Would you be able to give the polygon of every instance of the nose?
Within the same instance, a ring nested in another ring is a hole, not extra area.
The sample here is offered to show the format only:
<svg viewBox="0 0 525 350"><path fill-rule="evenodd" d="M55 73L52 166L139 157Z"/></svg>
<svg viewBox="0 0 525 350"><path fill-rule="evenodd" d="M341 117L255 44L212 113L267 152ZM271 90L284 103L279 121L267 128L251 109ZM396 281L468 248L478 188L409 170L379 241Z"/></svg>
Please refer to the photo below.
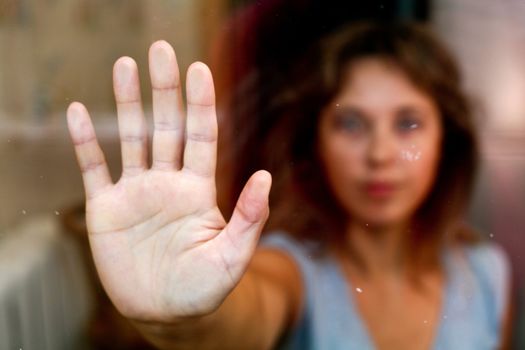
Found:
<svg viewBox="0 0 525 350"><path fill-rule="evenodd" d="M367 152L367 160L370 166L375 167L379 166L383 166L389 164L395 160L396 146L395 141L395 137L385 128L376 128L370 135Z"/></svg>

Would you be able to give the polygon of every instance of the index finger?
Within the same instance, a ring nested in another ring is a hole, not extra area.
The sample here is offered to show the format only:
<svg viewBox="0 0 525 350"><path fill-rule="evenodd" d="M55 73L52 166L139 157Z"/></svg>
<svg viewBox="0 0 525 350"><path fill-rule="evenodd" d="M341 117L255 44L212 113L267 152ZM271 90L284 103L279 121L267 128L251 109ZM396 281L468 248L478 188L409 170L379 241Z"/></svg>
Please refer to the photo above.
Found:
<svg viewBox="0 0 525 350"><path fill-rule="evenodd" d="M73 142L78 163L80 167L81 171L87 199L94 197L100 191L112 184L112 182L104 155L98 143L92 123L86 108L80 103L74 102L68 107L67 114L68 129Z"/></svg>

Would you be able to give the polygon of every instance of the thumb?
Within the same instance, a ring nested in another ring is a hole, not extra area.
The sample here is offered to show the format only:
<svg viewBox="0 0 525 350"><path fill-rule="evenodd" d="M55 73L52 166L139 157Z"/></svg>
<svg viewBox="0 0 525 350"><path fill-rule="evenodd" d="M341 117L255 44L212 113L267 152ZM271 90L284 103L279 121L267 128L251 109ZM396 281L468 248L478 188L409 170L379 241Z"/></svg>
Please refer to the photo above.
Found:
<svg viewBox="0 0 525 350"><path fill-rule="evenodd" d="M222 234L222 239L228 239L235 247L238 253L247 253L250 257L255 248L260 233L268 217L269 213L268 198L271 186L272 179L270 173L264 170L260 170L253 174L247 182L240 195L230 221L225 228Z"/></svg>

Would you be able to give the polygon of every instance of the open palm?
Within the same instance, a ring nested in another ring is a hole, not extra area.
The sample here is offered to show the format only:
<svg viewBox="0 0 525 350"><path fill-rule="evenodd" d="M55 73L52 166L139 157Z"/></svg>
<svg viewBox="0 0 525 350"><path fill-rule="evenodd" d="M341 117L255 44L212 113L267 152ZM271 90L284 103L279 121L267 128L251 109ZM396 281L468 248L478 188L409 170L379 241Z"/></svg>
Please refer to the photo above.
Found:
<svg viewBox="0 0 525 350"><path fill-rule="evenodd" d="M181 317L203 315L216 309L240 280L254 251L260 233L268 215L268 194L272 178L266 171L259 171L252 176L242 192L230 222L226 223L217 206L215 182L217 127L213 81L208 68L203 63L193 63L188 70L186 94L187 100L187 117L182 103L179 72L174 51L168 43L160 40L151 46L149 53L150 74L153 90L154 131L152 153L152 167L148 168L146 124L142 109L137 66L130 57L122 57L115 63L113 76L118 115L123 167L123 175L116 184L112 183L104 156L98 144L92 123L85 107L76 101L68 109L68 125L82 174L86 195L86 217L91 247L98 273L108 294L116 306L125 316L139 320L168 321Z"/></svg>

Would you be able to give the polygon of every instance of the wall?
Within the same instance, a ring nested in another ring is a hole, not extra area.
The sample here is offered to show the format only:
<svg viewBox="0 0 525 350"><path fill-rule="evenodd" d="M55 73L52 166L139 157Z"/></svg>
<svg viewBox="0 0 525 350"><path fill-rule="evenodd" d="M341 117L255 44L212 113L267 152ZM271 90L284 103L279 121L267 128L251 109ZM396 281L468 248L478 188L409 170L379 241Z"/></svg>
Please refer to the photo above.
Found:
<svg viewBox="0 0 525 350"><path fill-rule="evenodd" d="M91 113L115 180L120 176L120 161L117 126L111 80L113 63L120 56L127 55L136 59L140 72L146 114L151 110L147 55L149 44L156 40L165 39L175 47L183 72L193 60L208 60L208 44L216 32L225 8L225 1L200 0L145 0L1 0L0 7L0 185L0 232L36 213L59 213L64 208L83 201L83 188L66 127L65 111L70 101L79 100L86 104Z"/></svg>

